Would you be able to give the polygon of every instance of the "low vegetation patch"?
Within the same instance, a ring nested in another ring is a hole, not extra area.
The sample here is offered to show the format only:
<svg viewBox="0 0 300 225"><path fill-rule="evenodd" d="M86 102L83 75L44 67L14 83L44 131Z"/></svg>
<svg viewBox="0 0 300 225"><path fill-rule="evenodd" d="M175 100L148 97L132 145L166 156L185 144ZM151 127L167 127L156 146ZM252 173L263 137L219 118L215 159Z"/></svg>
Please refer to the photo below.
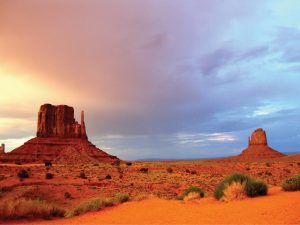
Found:
<svg viewBox="0 0 300 225"><path fill-rule="evenodd" d="M63 217L65 213L65 210L43 200L37 199L32 199L21 198L13 200L3 203L0 206L0 218L3 219L11 219L32 218L41 218L48 219L52 217Z"/></svg>
<svg viewBox="0 0 300 225"><path fill-rule="evenodd" d="M239 200L245 198L246 194L245 193L245 184L239 182L235 182L235 181L230 184L226 184L226 186L223 192L222 200L225 201Z"/></svg>
<svg viewBox="0 0 300 225"><path fill-rule="evenodd" d="M85 175L84 171L81 171L79 175L79 178L83 179L87 179L86 174Z"/></svg>
<svg viewBox="0 0 300 225"><path fill-rule="evenodd" d="M148 173L148 168L142 167L144 168L140 168L139 171L143 173Z"/></svg>
<svg viewBox="0 0 300 225"><path fill-rule="evenodd" d="M45 160L44 163L45 167L51 167L52 166L52 162L48 160Z"/></svg>
<svg viewBox="0 0 300 225"><path fill-rule="evenodd" d="M27 171L23 169L19 171L17 175L18 175L18 177L22 179L29 178L29 175L28 171Z"/></svg>
<svg viewBox="0 0 300 225"><path fill-rule="evenodd" d="M182 200L186 201L196 199L203 198L204 196L204 191L200 188L192 186L190 187L183 192L183 195L179 196L176 197L177 200Z"/></svg>
<svg viewBox="0 0 300 225"><path fill-rule="evenodd" d="M69 192L65 192L64 194L64 198L67 199L71 199L72 197L70 193Z"/></svg>
<svg viewBox="0 0 300 225"><path fill-rule="evenodd" d="M219 200L221 199L224 200L228 200L239 199L246 195L249 197L253 197L267 194L268 188L266 184L260 181L258 181L251 179L247 176L242 174L232 174L227 177L219 184L215 190L214 195L215 198Z"/></svg>
<svg viewBox="0 0 300 225"><path fill-rule="evenodd" d="M117 193L115 196L116 202L121 203L127 202L129 199L129 195L127 194Z"/></svg>
<svg viewBox="0 0 300 225"><path fill-rule="evenodd" d="M268 189L267 185L264 182L260 181L252 180L248 180L245 186L245 191L247 196L249 197L253 197L267 195Z"/></svg>
<svg viewBox="0 0 300 225"><path fill-rule="evenodd" d="M113 206L114 204L113 200L109 198L95 198L79 205L73 210L66 213L66 217L70 217L75 216L88 212L93 211L97 211L103 208Z"/></svg>
<svg viewBox="0 0 300 225"><path fill-rule="evenodd" d="M173 169L170 167L168 167L167 170L168 173L173 173Z"/></svg>
<svg viewBox="0 0 300 225"><path fill-rule="evenodd" d="M51 173L46 173L45 178L48 179L53 179L54 175Z"/></svg>
<svg viewBox="0 0 300 225"><path fill-rule="evenodd" d="M300 190L300 173L294 176L287 179L281 184L283 185L281 185L284 191L296 191Z"/></svg>

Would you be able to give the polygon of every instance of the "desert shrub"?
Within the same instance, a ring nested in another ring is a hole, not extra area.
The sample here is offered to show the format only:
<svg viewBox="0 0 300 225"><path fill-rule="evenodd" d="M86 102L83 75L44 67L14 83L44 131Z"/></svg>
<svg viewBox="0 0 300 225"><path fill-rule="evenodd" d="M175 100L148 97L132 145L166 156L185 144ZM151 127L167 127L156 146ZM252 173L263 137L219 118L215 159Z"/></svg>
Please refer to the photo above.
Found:
<svg viewBox="0 0 300 225"><path fill-rule="evenodd" d="M86 175L85 175L84 171L81 171L79 175L79 177L83 179L87 179Z"/></svg>
<svg viewBox="0 0 300 225"><path fill-rule="evenodd" d="M265 174L269 176L272 176L272 173L268 171L266 171Z"/></svg>
<svg viewBox="0 0 300 225"><path fill-rule="evenodd" d="M20 161L16 161L15 164L17 165L21 165L22 163Z"/></svg>
<svg viewBox="0 0 300 225"><path fill-rule="evenodd" d="M79 205L72 211L68 212L66 216L68 217L80 215L80 214L91 211L97 211L103 208L111 206L114 204L112 200L113 199L101 198L95 198Z"/></svg>
<svg viewBox="0 0 300 225"><path fill-rule="evenodd" d="M170 167L168 167L167 170L168 173L173 173L173 169Z"/></svg>
<svg viewBox="0 0 300 225"><path fill-rule="evenodd" d="M131 166L132 164L132 162L126 162L127 167L128 166Z"/></svg>
<svg viewBox="0 0 300 225"><path fill-rule="evenodd" d="M112 163L110 164L113 166L120 166L121 162L122 161L118 160Z"/></svg>
<svg viewBox="0 0 300 225"><path fill-rule="evenodd" d="M201 198L204 197L204 191L201 189L197 187L192 186L190 187L184 191L183 195L184 197L189 195L191 193L197 193Z"/></svg>
<svg viewBox="0 0 300 225"><path fill-rule="evenodd" d="M0 177L0 181L4 180L5 178L5 176L1 174Z"/></svg>
<svg viewBox="0 0 300 225"><path fill-rule="evenodd" d="M178 195L178 197L177 195L175 199L178 200L183 200L184 198L184 196L182 195Z"/></svg>
<svg viewBox="0 0 300 225"><path fill-rule="evenodd" d="M100 165L98 164L100 163L96 163L92 165L95 166L95 167Z"/></svg>
<svg viewBox="0 0 300 225"><path fill-rule="evenodd" d="M64 194L64 198L67 199L68 199L72 198L71 194L69 192L65 192Z"/></svg>
<svg viewBox="0 0 300 225"><path fill-rule="evenodd" d="M226 184L226 186L223 192L223 195L221 199L224 201L229 201L243 199L245 196L245 192L244 188L245 184L240 182L235 182L235 181L230 184Z"/></svg>
<svg viewBox="0 0 300 225"><path fill-rule="evenodd" d="M220 199L223 197L224 192L225 188L229 186L230 184L234 182L238 182L242 184L247 182L247 181L251 179L247 176L242 174L235 173L228 176L219 184L215 190L214 195L215 198L219 200Z"/></svg>
<svg viewBox="0 0 300 225"><path fill-rule="evenodd" d="M43 200L38 199L34 199L18 198L20 199L15 199L12 201L6 202L1 204L0 207L0 218L5 219L9 219L30 218L41 218L48 219L51 217L63 217L65 212L65 210Z"/></svg>
<svg viewBox="0 0 300 225"><path fill-rule="evenodd" d="M190 192L188 195L183 197L184 202L185 201L188 201L197 199L201 198L198 193L194 192Z"/></svg>
<svg viewBox="0 0 300 225"><path fill-rule="evenodd" d="M197 174L197 171L196 170L192 170L190 173L193 175Z"/></svg>
<svg viewBox="0 0 300 225"><path fill-rule="evenodd" d="M268 161L266 164L267 167L270 167L271 165Z"/></svg>
<svg viewBox="0 0 300 225"><path fill-rule="evenodd" d="M128 201L129 199L129 195L127 194L117 193L115 196L116 201L119 203L123 203Z"/></svg>
<svg viewBox="0 0 300 225"><path fill-rule="evenodd" d="M284 168L283 170L287 173L291 173L292 172L288 169Z"/></svg>
<svg viewBox="0 0 300 225"><path fill-rule="evenodd" d="M300 174L296 174L296 175L285 180L282 184L283 185L281 185L284 191L295 191L300 190Z"/></svg>
<svg viewBox="0 0 300 225"><path fill-rule="evenodd" d="M300 166L300 162L298 162L297 165Z"/></svg>
<svg viewBox="0 0 300 225"><path fill-rule="evenodd" d="M51 173L46 173L45 178L48 179L53 179L54 175Z"/></svg>
<svg viewBox="0 0 300 225"><path fill-rule="evenodd" d="M24 170L20 170L17 175L18 175L18 177L22 179L29 178L29 175L27 171L23 169Z"/></svg>
<svg viewBox="0 0 300 225"><path fill-rule="evenodd" d="M268 190L268 189L267 185L264 182L260 181L252 180L248 180L246 184L245 185L245 192L248 197L262 196L267 194Z"/></svg>
<svg viewBox="0 0 300 225"><path fill-rule="evenodd" d="M142 167L144 168L140 168L139 171L143 173L148 173L148 168Z"/></svg>
<svg viewBox="0 0 300 225"><path fill-rule="evenodd" d="M44 163L45 167L51 167L52 166L52 162L49 160L45 160Z"/></svg>
<svg viewBox="0 0 300 225"><path fill-rule="evenodd" d="M107 175L106 175L105 179L112 179L111 175L109 174Z"/></svg>

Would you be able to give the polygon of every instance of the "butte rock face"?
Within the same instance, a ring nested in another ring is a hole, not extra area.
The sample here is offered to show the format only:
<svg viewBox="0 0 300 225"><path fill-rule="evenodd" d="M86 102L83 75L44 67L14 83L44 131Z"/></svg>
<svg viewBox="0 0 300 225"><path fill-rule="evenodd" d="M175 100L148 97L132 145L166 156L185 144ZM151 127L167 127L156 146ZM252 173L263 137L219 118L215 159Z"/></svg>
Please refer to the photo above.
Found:
<svg viewBox="0 0 300 225"><path fill-rule="evenodd" d="M75 120L74 115L74 111L73 107L71 107L64 105L54 106L50 104L46 104L41 106L38 114L37 137L49 137L72 138L76 138L87 139L84 118L84 111L81 112L81 122L80 124Z"/></svg>
<svg viewBox="0 0 300 225"><path fill-rule="evenodd" d="M0 161L5 162L39 163L49 160L55 163L67 163L71 164L80 163L88 163L105 162L110 163L118 161L120 160L116 157L110 155L98 148L89 141L88 140L84 119L84 111L81 112L81 120L79 124L74 117L74 111L73 107L62 105L54 106L50 104L45 104L40 107L38 114L37 133L36 137L28 141L21 146L8 153L0 154Z"/></svg>
<svg viewBox="0 0 300 225"><path fill-rule="evenodd" d="M285 155L269 147L268 145L266 133L262 128L257 128L252 134L250 138L249 136L248 143L248 148L244 149L240 155L238 156L248 159L253 159L268 158L272 158L285 156Z"/></svg>

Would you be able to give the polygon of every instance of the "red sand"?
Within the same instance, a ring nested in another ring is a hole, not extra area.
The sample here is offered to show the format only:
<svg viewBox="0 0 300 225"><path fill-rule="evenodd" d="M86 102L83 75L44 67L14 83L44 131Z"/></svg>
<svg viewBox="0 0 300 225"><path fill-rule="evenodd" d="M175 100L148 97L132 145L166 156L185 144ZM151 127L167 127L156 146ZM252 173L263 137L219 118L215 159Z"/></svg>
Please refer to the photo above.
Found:
<svg viewBox="0 0 300 225"><path fill-rule="evenodd" d="M47 221L35 221L30 223L39 224L255 224L300 224L300 192L283 192L277 187L271 189L268 196L254 198L250 198L239 201L235 201L227 203L219 202L212 198L206 198L191 202L186 202L171 200L165 200L153 198L138 202L131 202L125 203L116 207L106 209L102 211L90 213L80 216L66 219ZM24 221L19 221L19 223L24 223ZM31 222L25 222L27 225Z"/></svg>

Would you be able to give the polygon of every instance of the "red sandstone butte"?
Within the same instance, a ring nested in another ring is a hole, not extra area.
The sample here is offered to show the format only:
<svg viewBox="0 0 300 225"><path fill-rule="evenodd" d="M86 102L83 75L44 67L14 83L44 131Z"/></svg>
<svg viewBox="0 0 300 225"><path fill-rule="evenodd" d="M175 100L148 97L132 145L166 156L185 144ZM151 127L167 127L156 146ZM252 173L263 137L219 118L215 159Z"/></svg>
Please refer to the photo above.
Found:
<svg viewBox="0 0 300 225"><path fill-rule="evenodd" d="M28 141L21 146L8 153L2 154L0 156L0 161L5 162L39 163L49 160L55 163L68 163L72 164L77 163L88 163L105 162L110 163L118 161L120 160L116 157L110 155L98 148L89 141L88 140L84 119L84 113L82 110L80 124L75 120L73 107L62 105L54 106L50 104L45 104L40 107L38 114L37 135L38 136Z"/></svg>
<svg viewBox="0 0 300 225"><path fill-rule="evenodd" d="M280 152L269 147L268 145L266 133L262 128L257 128L252 134L250 138L249 136L248 143L248 148L244 149L240 155L238 156L249 159L270 158L281 157L285 155L281 153Z"/></svg>

